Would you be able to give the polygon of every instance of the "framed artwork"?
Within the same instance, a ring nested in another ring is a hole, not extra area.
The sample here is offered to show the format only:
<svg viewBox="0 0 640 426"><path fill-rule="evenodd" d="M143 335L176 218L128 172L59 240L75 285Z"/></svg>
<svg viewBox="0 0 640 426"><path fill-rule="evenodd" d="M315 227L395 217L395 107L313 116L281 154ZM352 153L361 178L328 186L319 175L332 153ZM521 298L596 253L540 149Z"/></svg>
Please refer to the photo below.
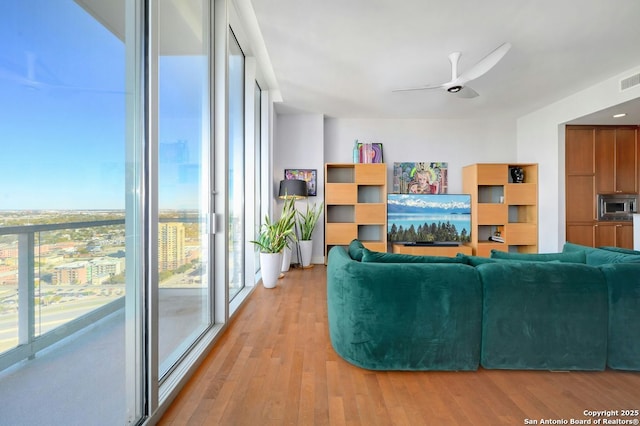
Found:
<svg viewBox="0 0 640 426"><path fill-rule="evenodd" d="M308 196L317 196L317 169L285 169L285 180L294 179L303 180L307 182L307 186Z"/></svg>
<svg viewBox="0 0 640 426"><path fill-rule="evenodd" d="M406 194L410 193L423 194L446 194L448 191L448 163L444 162L395 162L393 169L393 193Z"/></svg>
<svg viewBox="0 0 640 426"><path fill-rule="evenodd" d="M359 163L383 163L383 152L382 143L357 143L359 154Z"/></svg>

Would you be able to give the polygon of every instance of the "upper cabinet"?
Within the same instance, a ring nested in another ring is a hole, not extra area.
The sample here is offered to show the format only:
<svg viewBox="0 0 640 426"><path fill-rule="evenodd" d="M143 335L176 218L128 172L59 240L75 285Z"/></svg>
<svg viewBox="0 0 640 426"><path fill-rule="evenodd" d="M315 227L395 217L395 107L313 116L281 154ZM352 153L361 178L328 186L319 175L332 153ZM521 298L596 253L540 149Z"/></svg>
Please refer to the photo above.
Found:
<svg viewBox="0 0 640 426"><path fill-rule="evenodd" d="M595 128L595 166L596 188L597 193L638 193L637 134L637 128Z"/></svg>

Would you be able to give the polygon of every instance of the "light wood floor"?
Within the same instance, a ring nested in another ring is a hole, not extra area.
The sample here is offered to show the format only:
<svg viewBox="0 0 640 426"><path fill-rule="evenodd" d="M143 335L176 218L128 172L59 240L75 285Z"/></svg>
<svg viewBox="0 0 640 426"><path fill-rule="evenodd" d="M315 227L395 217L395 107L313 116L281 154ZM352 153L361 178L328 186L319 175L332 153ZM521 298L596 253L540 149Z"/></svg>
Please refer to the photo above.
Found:
<svg viewBox="0 0 640 426"><path fill-rule="evenodd" d="M611 410L640 409L640 373L614 371L596 372L569 372L479 370L475 372L377 372L360 369L347 363L333 352L328 336L326 305L326 269L322 264L310 269L291 269L274 290L258 287L224 335L160 421L159 425L392 425L508 425L541 424L543 420L589 419L582 413L586 410ZM619 415L607 419L624 418Z"/></svg>

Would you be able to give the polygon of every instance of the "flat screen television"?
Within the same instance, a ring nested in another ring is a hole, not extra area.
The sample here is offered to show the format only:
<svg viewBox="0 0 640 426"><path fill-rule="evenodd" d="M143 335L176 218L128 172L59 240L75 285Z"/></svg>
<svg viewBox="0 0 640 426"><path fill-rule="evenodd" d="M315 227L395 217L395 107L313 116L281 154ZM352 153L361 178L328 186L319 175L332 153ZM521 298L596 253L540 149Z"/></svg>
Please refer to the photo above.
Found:
<svg viewBox="0 0 640 426"><path fill-rule="evenodd" d="M460 243L469 242L471 237L471 196L467 194L387 194L387 204L388 242L393 243Z"/></svg>

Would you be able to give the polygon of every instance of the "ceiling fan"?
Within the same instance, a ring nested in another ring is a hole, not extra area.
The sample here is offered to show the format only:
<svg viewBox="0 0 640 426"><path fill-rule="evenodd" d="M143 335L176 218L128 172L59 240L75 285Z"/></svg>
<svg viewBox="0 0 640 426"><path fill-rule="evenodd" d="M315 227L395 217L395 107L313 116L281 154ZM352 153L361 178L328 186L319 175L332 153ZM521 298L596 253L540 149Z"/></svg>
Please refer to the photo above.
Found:
<svg viewBox="0 0 640 426"><path fill-rule="evenodd" d="M446 83L396 89L392 91L396 92L435 89L443 89L460 97L465 98L473 98L478 96L477 91L465 85L469 82L478 78L487 72L492 68L501 60L511 47L511 43L504 43L490 53L477 63L470 69L458 76L458 63L461 53L459 52L454 52L449 55L449 59L451 63L451 80Z"/></svg>

